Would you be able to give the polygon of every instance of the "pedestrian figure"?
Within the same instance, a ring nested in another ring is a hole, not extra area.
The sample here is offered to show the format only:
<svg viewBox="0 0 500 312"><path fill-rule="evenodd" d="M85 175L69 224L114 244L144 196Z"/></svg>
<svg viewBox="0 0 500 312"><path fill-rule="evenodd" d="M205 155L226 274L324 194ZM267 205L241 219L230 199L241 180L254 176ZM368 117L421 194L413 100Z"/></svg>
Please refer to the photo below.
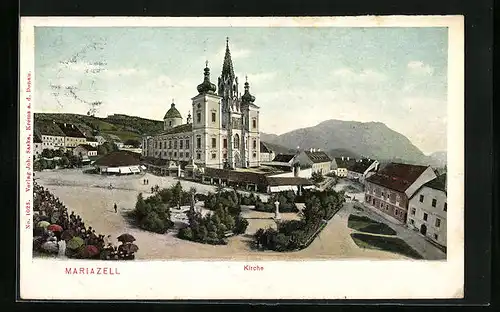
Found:
<svg viewBox="0 0 500 312"><path fill-rule="evenodd" d="M117 207L116 202L114 205L114 210L116 214L117 212Z"/></svg>

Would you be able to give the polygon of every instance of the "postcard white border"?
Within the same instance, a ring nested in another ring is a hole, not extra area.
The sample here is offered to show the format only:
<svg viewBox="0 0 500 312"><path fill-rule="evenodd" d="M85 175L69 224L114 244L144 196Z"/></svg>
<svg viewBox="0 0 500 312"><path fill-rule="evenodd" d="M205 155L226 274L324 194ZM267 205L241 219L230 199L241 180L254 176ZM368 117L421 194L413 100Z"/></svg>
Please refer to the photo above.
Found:
<svg viewBox="0 0 500 312"><path fill-rule="evenodd" d="M234 18L108 17L21 17L20 42L20 204L20 299L127 299L131 300L188 299L396 299L463 298L464 270L464 35L464 16L364 16L360 17L268 17ZM449 27L448 76L448 204L448 242L447 261L379 261L357 260L307 261L282 261L250 262L263 265L266 270L259 272L243 272L244 262L222 261L166 261L92 262L91 265L117 267L121 275L88 275L74 276L65 274L65 266L90 266L88 261L32 260L32 231L25 228L27 222L32 220L32 216L26 214L26 201L32 201L32 189L26 191L26 177L32 170L32 164L26 165L26 160L33 156L26 153L26 141L32 142L31 131L26 129L28 116L33 120L33 111L27 107L27 75L31 72L31 89L33 94L35 88L34 57L34 27L79 27L229 27L443 27Z"/></svg>

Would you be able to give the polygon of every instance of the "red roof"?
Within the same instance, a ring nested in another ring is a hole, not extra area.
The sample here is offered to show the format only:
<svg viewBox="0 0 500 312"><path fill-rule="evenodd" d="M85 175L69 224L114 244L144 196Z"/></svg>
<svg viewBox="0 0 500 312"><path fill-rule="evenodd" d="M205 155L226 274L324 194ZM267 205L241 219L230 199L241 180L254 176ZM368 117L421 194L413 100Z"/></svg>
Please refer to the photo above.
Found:
<svg viewBox="0 0 500 312"><path fill-rule="evenodd" d="M400 192L405 192L407 188L413 184L428 167L426 166L415 165L396 163L389 163L377 173L373 175L366 179L366 181L375 184Z"/></svg>

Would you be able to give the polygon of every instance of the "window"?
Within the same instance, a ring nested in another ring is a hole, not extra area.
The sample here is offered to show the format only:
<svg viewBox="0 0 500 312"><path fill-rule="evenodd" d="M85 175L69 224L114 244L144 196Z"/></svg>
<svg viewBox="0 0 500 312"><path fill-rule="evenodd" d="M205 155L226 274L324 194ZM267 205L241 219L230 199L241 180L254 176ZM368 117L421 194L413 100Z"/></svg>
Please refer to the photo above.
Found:
<svg viewBox="0 0 500 312"><path fill-rule="evenodd" d="M394 211L394 213L397 217L399 213L399 212L396 208Z"/></svg>
<svg viewBox="0 0 500 312"><path fill-rule="evenodd" d="M256 153L252 153L254 154L252 155L255 160L256 157Z"/></svg>
<svg viewBox="0 0 500 312"><path fill-rule="evenodd" d="M239 149L240 145L239 135L237 133L234 137L234 147L235 149Z"/></svg>
<svg viewBox="0 0 500 312"><path fill-rule="evenodd" d="M197 153L197 159L201 159L201 154L199 153Z"/></svg>
<svg viewBox="0 0 500 312"><path fill-rule="evenodd" d="M444 205L444 209L443 209L446 213L447 209L447 204L445 201Z"/></svg>
<svg viewBox="0 0 500 312"><path fill-rule="evenodd" d="M424 201L424 195L420 195L419 200L422 204Z"/></svg>
<svg viewBox="0 0 500 312"><path fill-rule="evenodd" d="M227 159L227 153L224 153L223 155L223 159Z"/></svg>
<svg viewBox="0 0 500 312"><path fill-rule="evenodd" d="M227 148L227 138L224 138L223 141L223 148Z"/></svg>
<svg viewBox="0 0 500 312"><path fill-rule="evenodd" d="M212 144L211 143L212 148L216 148L216 138L212 138L211 142Z"/></svg>
<svg viewBox="0 0 500 312"><path fill-rule="evenodd" d="M423 218L424 221L427 221L428 217L428 214L426 213L424 213Z"/></svg>
<svg viewBox="0 0 500 312"><path fill-rule="evenodd" d="M189 139L186 139L186 149L189 149L189 144L190 146L189 141L190 143Z"/></svg>
<svg viewBox="0 0 500 312"><path fill-rule="evenodd" d="M169 121L169 126L172 126L172 121Z"/></svg>
<svg viewBox="0 0 500 312"><path fill-rule="evenodd" d="M171 149L172 147L172 142L170 139L168 142L168 148Z"/></svg>
<svg viewBox="0 0 500 312"><path fill-rule="evenodd" d="M436 227L440 227L441 221L439 218L436 218L435 225Z"/></svg>
<svg viewBox="0 0 500 312"><path fill-rule="evenodd" d="M162 142L159 142L159 149L162 149Z"/></svg>
<svg viewBox="0 0 500 312"><path fill-rule="evenodd" d="M411 215L415 215L416 211L416 209L415 208L411 208Z"/></svg>
<svg viewBox="0 0 500 312"><path fill-rule="evenodd" d="M180 152L179 155L180 158L183 158L184 157L184 153L182 152Z"/></svg>
<svg viewBox="0 0 500 312"><path fill-rule="evenodd" d="M179 148L182 149L183 149L183 145L184 141L183 140L179 140Z"/></svg>
<svg viewBox="0 0 500 312"><path fill-rule="evenodd" d="M211 154L212 159L216 159L216 154L214 153Z"/></svg>
<svg viewBox="0 0 500 312"><path fill-rule="evenodd" d="M432 199L432 207L436 207L437 201L436 199Z"/></svg>
<svg viewBox="0 0 500 312"><path fill-rule="evenodd" d="M257 147L257 140L254 139L253 142L253 149L256 149Z"/></svg>
<svg viewBox="0 0 500 312"><path fill-rule="evenodd" d="M185 155L186 158L189 158L190 156L189 152L186 152Z"/></svg>
<svg viewBox="0 0 500 312"><path fill-rule="evenodd" d="M178 141L176 140L174 140L174 149L177 149L177 145Z"/></svg>
<svg viewBox="0 0 500 312"><path fill-rule="evenodd" d="M172 152L170 150L169 155L170 159L172 156Z"/></svg>
<svg viewBox="0 0 500 312"><path fill-rule="evenodd" d="M254 128L255 130L256 126L256 119L253 119L252 122L252 128Z"/></svg>
<svg viewBox="0 0 500 312"><path fill-rule="evenodd" d="M158 144L157 143L159 142L155 142L155 146L154 144L156 150L157 147L158 149Z"/></svg>
<svg viewBox="0 0 500 312"><path fill-rule="evenodd" d="M434 234L434 239L437 240L438 240L438 234Z"/></svg>
<svg viewBox="0 0 500 312"><path fill-rule="evenodd" d="M177 157L177 152L174 152L174 157Z"/></svg>
<svg viewBox="0 0 500 312"><path fill-rule="evenodd" d="M414 224L414 220L413 219L409 219L410 224L414 225L412 224Z"/></svg>
<svg viewBox="0 0 500 312"><path fill-rule="evenodd" d="M197 139L197 147L198 149L201 148L201 139L199 136Z"/></svg>
<svg viewBox="0 0 500 312"><path fill-rule="evenodd" d="M166 152L164 150L163 155L164 156L166 156Z"/></svg>
<svg viewBox="0 0 500 312"><path fill-rule="evenodd" d="M213 111L211 115L212 119L212 122L216 122L216 113L214 112Z"/></svg>

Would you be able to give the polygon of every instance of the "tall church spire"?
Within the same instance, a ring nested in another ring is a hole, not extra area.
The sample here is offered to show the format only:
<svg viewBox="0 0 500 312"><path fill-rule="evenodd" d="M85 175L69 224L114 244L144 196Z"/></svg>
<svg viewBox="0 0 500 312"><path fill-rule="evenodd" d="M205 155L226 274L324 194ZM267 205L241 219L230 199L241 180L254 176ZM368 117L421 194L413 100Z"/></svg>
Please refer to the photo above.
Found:
<svg viewBox="0 0 500 312"><path fill-rule="evenodd" d="M236 78L235 77L231 56L229 46L229 39L227 36L226 41L226 49L223 66L222 69L222 75L221 75L223 79L228 77L232 78Z"/></svg>

